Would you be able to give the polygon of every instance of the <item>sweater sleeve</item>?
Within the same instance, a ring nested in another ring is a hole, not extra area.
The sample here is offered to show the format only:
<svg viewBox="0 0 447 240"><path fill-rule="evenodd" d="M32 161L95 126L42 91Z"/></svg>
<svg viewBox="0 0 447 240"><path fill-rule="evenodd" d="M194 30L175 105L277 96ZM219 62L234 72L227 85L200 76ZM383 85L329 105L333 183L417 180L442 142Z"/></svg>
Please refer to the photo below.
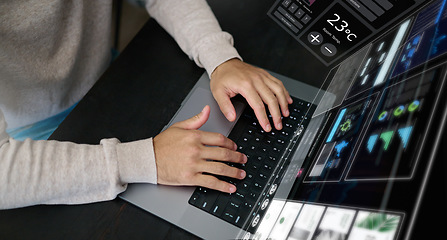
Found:
<svg viewBox="0 0 447 240"><path fill-rule="evenodd" d="M195 61L198 66L205 68L210 76L217 66L226 61L233 58L237 58L241 59L237 51L233 46L233 38L229 33L223 32L209 6L204 0L146 0L146 7L150 15L155 18L164 29L176 40L180 47L189 57Z"/></svg>
<svg viewBox="0 0 447 240"><path fill-rule="evenodd" d="M0 209L14 208L40 204L77 204L109 200L113 199L126 189L127 183L140 182L157 183L156 167L152 139L149 139L127 143L121 143L116 139L103 139L99 145L76 144L68 142L50 141L35 141L28 139L22 142L10 138L6 131L6 123L0 109Z"/></svg>

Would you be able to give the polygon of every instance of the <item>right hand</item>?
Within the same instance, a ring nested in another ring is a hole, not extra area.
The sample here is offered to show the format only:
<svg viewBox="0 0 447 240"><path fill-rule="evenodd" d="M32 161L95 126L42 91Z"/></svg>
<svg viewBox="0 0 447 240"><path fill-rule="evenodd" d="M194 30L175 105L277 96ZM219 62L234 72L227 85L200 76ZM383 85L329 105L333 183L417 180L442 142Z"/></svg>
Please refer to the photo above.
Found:
<svg viewBox="0 0 447 240"><path fill-rule="evenodd" d="M187 120L176 123L155 137L153 140L157 169L157 183L167 185L190 185L201 186L229 193L233 193L237 190L234 185L219 179L209 174L229 177L239 179L245 178L246 174L243 170L228 165L223 162L231 162L243 164L247 162L247 157L243 154L236 151L237 147L235 143L221 134L217 133L207 132L198 130L208 119L210 112L210 106L205 106L201 113Z"/></svg>
<svg viewBox="0 0 447 240"><path fill-rule="evenodd" d="M236 111L230 99L239 94L245 98L250 106L253 110L261 126L266 132L270 132L272 129L265 107L267 105L275 127L278 131L282 129L282 116L288 117L290 113L288 107L293 101L285 87L281 81L262 69L243 62L238 59L230 59L217 67L211 75L210 86L212 93L222 112L229 121L236 121Z"/></svg>

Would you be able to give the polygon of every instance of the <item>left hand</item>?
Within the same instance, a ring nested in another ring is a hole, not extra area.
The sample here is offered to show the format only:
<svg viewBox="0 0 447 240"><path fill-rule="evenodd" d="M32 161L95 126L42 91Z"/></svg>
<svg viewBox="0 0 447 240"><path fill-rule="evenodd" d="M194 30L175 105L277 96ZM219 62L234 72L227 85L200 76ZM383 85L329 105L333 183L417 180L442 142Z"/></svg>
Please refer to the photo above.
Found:
<svg viewBox="0 0 447 240"><path fill-rule="evenodd" d="M238 59L232 59L223 63L216 68L211 75L210 87L214 97L223 113L230 122L236 120L236 111L230 99L238 94L242 95L253 109L258 120L263 129L268 132L272 130L269 120L266 113L265 104L267 105L273 120L274 126L278 130L282 129L281 114L287 118L289 115L288 105L292 103L292 99L281 81L274 77L264 70L243 62Z"/></svg>
<svg viewBox="0 0 447 240"><path fill-rule="evenodd" d="M193 185L206 187L228 193L234 193L237 189L233 184L223 181L212 175L216 175L238 179L243 179L246 175L246 171L224 164L228 162L243 164L247 162L247 156L236 151L237 147L235 143L221 134L198 130L208 120L210 112L210 107L206 106L199 114L189 119L174 124L164 131L153 138L153 142L157 171L157 183L167 185Z"/></svg>

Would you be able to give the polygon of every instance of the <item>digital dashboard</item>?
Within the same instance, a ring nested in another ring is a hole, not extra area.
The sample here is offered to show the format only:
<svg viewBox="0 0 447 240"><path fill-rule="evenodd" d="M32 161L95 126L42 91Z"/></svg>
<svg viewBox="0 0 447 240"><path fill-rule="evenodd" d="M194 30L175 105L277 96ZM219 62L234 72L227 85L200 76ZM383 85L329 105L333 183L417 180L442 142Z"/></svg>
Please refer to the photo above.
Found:
<svg viewBox="0 0 447 240"><path fill-rule="evenodd" d="M333 1L313 0L277 0L268 13L270 17L278 23L300 43L311 52L326 65L332 64L367 40L372 36L385 29L422 4L428 2L423 0L409 0L405 1L397 0L337 0Z"/></svg>
<svg viewBox="0 0 447 240"><path fill-rule="evenodd" d="M328 65L340 61L328 75L329 82L325 87L325 93L312 117L320 126L312 133L304 133L313 137L307 153L295 156L296 171L284 177L294 182L292 190L287 197L279 198L272 202L255 237L261 239L318 240L322 239L353 240L381 240L410 239L418 212L420 200L426 186L425 180L434 159L428 155L436 145L437 129L444 124L436 120L445 97L447 69L447 0L421 1L364 0L324 1L277 0L268 14L294 38L324 63Z"/></svg>

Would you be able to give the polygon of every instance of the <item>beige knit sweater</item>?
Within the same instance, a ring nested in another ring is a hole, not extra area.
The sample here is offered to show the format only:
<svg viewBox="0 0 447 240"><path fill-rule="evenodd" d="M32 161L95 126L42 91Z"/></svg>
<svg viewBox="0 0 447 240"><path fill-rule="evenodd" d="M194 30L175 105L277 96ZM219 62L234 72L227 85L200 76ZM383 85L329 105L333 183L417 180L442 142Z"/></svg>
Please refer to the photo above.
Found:
<svg viewBox="0 0 447 240"><path fill-rule="evenodd" d="M139 182L157 183L156 167L153 148L152 139L128 143L121 143L116 139L103 139L99 145L86 145L54 141L37 141L27 140L21 143L9 137L5 130L39 121L62 111L81 99L102 73L109 63L111 45L110 41L112 0L2 0L0 4L0 209L19 207L38 204L76 204L113 199L121 192L125 190L128 183ZM176 40L184 52L200 66L205 68L209 74L221 63L231 58L239 57L232 45L232 38L228 33L222 32L210 9L204 0L147 0L146 7L149 12Z"/></svg>

